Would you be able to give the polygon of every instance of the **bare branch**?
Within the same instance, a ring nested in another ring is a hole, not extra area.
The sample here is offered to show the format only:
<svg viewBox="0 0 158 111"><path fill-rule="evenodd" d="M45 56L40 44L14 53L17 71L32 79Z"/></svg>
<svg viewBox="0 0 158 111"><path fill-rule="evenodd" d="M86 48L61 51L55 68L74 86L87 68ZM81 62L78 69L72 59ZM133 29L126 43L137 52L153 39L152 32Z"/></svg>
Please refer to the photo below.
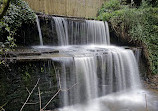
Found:
<svg viewBox="0 0 158 111"><path fill-rule="evenodd" d="M2 111L6 111L5 110L2 106L1 109Z"/></svg>
<svg viewBox="0 0 158 111"><path fill-rule="evenodd" d="M57 79L59 83L59 89L61 89L61 85L60 78L59 72L58 74L55 66L53 61L53 66Z"/></svg>
<svg viewBox="0 0 158 111"><path fill-rule="evenodd" d="M25 102L21 108L20 111L22 111L24 107L28 101L34 90L37 86L39 82L40 79L38 79L38 80L34 87L28 96Z"/></svg>
<svg viewBox="0 0 158 111"><path fill-rule="evenodd" d="M40 111L44 111L44 110L51 102L60 92L65 92L70 90L78 84L78 83L75 84L70 87L71 88L66 89L62 89L61 84L60 77L59 73L57 73L54 63L53 64L53 68L54 66L55 73L58 79L59 85L59 89L55 94L49 101Z"/></svg>
<svg viewBox="0 0 158 111"><path fill-rule="evenodd" d="M38 102L34 103L26 103L26 105L34 105L40 103Z"/></svg>
<svg viewBox="0 0 158 111"><path fill-rule="evenodd" d="M58 95L61 90L60 88L56 93L49 101L41 110L42 111L47 107L54 98Z"/></svg>
<svg viewBox="0 0 158 111"><path fill-rule="evenodd" d="M75 84L70 87L71 88L65 89L61 89L61 91L66 92L64 91L69 91L70 90L78 84L78 83Z"/></svg>
<svg viewBox="0 0 158 111"><path fill-rule="evenodd" d="M62 88L61 85L60 76L59 72L58 74L59 86L60 90Z"/></svg>
<svg viewBox="0 0 158 111"><path fill-rule="evenodd" d="M30 94L30 92L28 88L26 87L27 92Z"/></svg>
<svg viewBox="0 0 158 111"><path fill-rule="evenodd" d="M59 93L61 90L61 88L60 77L57 73L56 68L54 64L54 63L53 61L53 66L56 76L58 79L59 85L59 89L56 93L48 102L40 111L43 111L51 102Z"/></svg>
<svg viewBox="0 0 158 111"><path fill-rule="evenodd" d="M42 107L41 100L40 88L38 86L39 97L40 109L40 111Z"/></svg>
<svg viewBox="0 0 158 111"><path fill-rule="evenodd" d="M5 111L5 109L3 108L7 103L7 101L4 105L0 106L0 111Z"/></svg>
<svg viewBox="0 0 158 111"><path fill-rule="evenodd" d="M145 97L146 105L146 111L148 111L148 109L147 98L146 94L145 93Z"/></svg>

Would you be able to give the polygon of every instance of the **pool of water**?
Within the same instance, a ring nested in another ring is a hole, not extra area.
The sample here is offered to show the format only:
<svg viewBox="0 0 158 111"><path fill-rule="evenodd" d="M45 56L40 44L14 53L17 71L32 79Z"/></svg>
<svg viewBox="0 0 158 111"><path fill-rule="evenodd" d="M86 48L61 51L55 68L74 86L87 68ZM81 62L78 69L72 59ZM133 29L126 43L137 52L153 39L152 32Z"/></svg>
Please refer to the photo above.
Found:
<svg viewBox="0 0 158 111"><path fill-rule="evenodd" d="M93 100L86 103L74 105L73 106L65 107L58 110L60 111L158 111L158 94L155 94L149 91L144 90L128 91L129 90L121 92L120 92L107 95Z"/></svg>

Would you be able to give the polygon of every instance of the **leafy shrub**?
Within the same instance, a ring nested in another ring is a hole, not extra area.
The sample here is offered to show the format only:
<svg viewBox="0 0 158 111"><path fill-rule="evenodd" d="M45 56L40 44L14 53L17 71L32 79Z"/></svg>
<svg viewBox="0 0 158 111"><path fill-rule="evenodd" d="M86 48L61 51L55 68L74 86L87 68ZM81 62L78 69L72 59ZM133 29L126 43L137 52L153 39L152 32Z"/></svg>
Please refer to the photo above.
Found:
<svg viewBox="0 0 158 111"><path fill-rule="evenodd" d="M122 29L121 31L127 31L128 35L134 40L137 41L141 41L146 44L147 47L149 52L149 57L151 69L153 74L158 74L158 34L158 8L154 7L153 7L145 2L143 2L141 6L138 8L130 8L127 6L122 6L120 5L118 6L122 8L116 8L119 10L114 10L116 9L114 6L114 5L110 5L112 7L109 7L109 3L105 3L101 10L98 12L100 12L98 18L96 19L105 20L111 22L112 26L114 27L118 27ZM104 8L108 7L109 10L110 8L110 11L105 11L108 10ZM117 2L119 0L115 0ZM122 32L120 33L124 33L126 32ZM110 2L110 4L111 4L111 0ZM112 0L113 2L114 0Z"/></svg>
<svg viewBox="0 0 158 111"><path fill-rule="evenodd" d="M35 19L35 14L29 7L26 2L25 2L21 0L12 0L10 5L5 16L3 16L3 17L0 21L0 35L1 39L0 44L0 55L2 55L6 53L10 50L11 50L16 46L14 36L18 35L16 34L17 30L19 30L23 23L24 24L30 24L34 23Z"/></svg>
<svg viewBox="0 0 158 111"><path fill-rule="evenodd" d="M152 5L154 7L158 7L158 1L156 0L145 0L145 1L148 5Z"/></svg>

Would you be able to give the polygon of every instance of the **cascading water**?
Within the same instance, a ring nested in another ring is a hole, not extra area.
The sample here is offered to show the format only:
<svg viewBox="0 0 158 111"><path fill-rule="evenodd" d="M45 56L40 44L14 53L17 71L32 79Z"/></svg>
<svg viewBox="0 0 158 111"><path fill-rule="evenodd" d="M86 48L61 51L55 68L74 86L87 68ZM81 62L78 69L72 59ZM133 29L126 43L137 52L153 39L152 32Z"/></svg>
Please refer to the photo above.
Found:
<svg viewBox="0 0 158 111"><path fill-rule="evenodd" d="M137 92L141 87L137 62L133 53L131 50L117 47L113 46L110 46L109 33L108 24L101 21L88 20L80 22L73 21L69 21L66 19L59 17L52 17L55 22L56 30L58 36L59 46L53 47L48 46L40 47L35 47L39 49L47 48L52 49L59 50L59 54L64 55L69 57L62 57L52 58L52 60L60 63L61 67L59 72L60 78L61 83L60 83L62 90L69 89L69 90L60 93L61 106L65 108L58 110L60 111L132 111L144 111L146 107L145 106L145 100L141 94L139 94L143 92ZM155 107L151 110L155 111ZM135 110L134 107L138 107ZM72 88L70 87L75 86Z"/></svg>
<svg viewBox="0 0 158 111"><path fill-rule="evenodd" d="M76 83L80 84L77 87L77 94L73 95L77 97L76 102L79 103L85 101L90 100L94 98L98 97L98 90L97 85L98 87L97 74L96 65L96 61L95 57L76 57L74 58L76 73Z"/></svg>
<svg viewBox="0 0 158 111"><path fill-rule="evenodd" d="M69 45L68 36L68 25L67 21L63 18L59 17L53 17L54 21L55 21L56 29L58 37L59 45Z"/></svg>
<svg viewBox="0 0 158 111"><path fill-rule="evenodd" d="M58 44L62 46L71 45L75 45L92 44L100 44L109 45L110 43L109 34L108 30L109 31L107 22L100 21L90 20L82 21L82 23L74 21L69 21L68 19L59 17L52 17L52 19L55 23L57 33L58 37Z"/></svg>
<svg viewBox="0 0 158 111"><path fill-rule="evenodd" d="M42 47L43 45L43 40L41 30L40 24L38 16L36 16L36 21L39 34L40 44Z"/></svg>
<svg viewBox="0 0 158 111"><path fill-rule="evenodd" d="M66 106L83 102L86 102L87 100L91 100L98 97L98 86L96 61L95 57L91 56L92 57L77 57L71 58L73 57L59 58L52 58L53 61L57 61L60 62L62 68L60 72L61 85L62 89L68 89L75 84L77 84L74 89L69 90L71 91L63 92L61 95L62 105L65 106Z"/></svg>

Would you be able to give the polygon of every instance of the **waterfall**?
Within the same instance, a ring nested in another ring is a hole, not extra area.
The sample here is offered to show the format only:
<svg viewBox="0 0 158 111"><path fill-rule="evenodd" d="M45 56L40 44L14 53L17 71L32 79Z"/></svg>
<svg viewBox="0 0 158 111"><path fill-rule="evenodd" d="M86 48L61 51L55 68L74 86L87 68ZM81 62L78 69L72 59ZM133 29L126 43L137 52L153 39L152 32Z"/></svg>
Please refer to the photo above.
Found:
<svg viewBox="0 0 158 111"><path fill-rule="evenodd" d="M136 59L139 65L141 54L141 52L142 50L138 48L137 49L136 47L135 52Z"/></svg>
<svg viewBox="0 0 158 111"><path fill-rule="evenodd" d="M104 23L103 21L87 20L81 22L71 21L69 19L58 17L52 17L55 23L58 39L58 44L62 46L71 45L76 45L93 44L100 44L109 45L110 43L109 35L109 31L107 22Z"/></svg>
<svg viewBox="0 0 158 111"><path fill-rule="evenodd" d="M95 45L93 46L88 45L84 46L70 46L63 49L63 47L59 47L57 48L61 54L67 54L70 56L68 57L62 57L52 58L53 61L59 61L61 69L60 72L61 83L62 89L68 89L74 85L74 84L78 84L75 87L68 91L64 92L61 93L60 97L62 106L67 106L85 102L92 100L96 98L100 97L116 92L124 91L129 89L133 90L137 90L141 87L138 68L137 62L135 58L134 53L130 50L129 50L122 48L111 46L105 46Z"/></svg>
<svg viewBox="0 0 158 111"><path fill-rule="evenodd" d="M52 58L53 61L59 61L61 65L62 68L60 72L61 86L63 90L68 89L75 84L77 84L74 88L69 91L63 92L61 95L61 101L63 106L73 105L74 104L84 102L88 100L91 100L98 97L98 85L96 64L96 60L95 57L76 57L72 58L69 57L65 58L60 58L56 59Z"/></svg>
<svg viewBox="0 0 158 111"><path fill-rule="evenodd" d="M102 44L106 45L110 44L109 37L107 34L108 34L108 26L107 21L105 25L103 21L88 20L86 20L87 30L87 40L88 44Z"/></svg>
<svg viewBox="0 0 158 111"><path fill-rule="evenodd" d="M41 30L40 24L38 16L36 16L36 21L39 34L40 44L42 47L43 45L43 40Z"/></svg>
<svg viewBox="0 0 158 111"><path fill-rule="evenodd" d="M58 44L61 45L69 45L68 36L68 26L67 22L64 18L58 17L51 17L53 18L55 22L56 28L58 39Z"/></svg>
<svg viewBox="0 0 158 111"><path fill-rule="evenodd" d="M119 109L119 108L124 108L125 103L123 104L120 103L128 101L128 102L134 104L138 104L135 102L139 100L139 105L141 104L144 109L144 100L142 95L137 100L137 94L138 89L141 89L141 84L139 74L138 64L132 50L121 47L111 46L110 43L110 37L108 24L107 22L91 20L70 20L67 18L56 17L52 17L52 19L55 23L56 30L58 37L58 46L54 46L36 47L39 51L42 48L57 50L59 51L59 57L53 57L51 61L59 63L60 67L58 70L58 74L60 78L60 82L58 84L62 89L67 91L61 91L59 95L61 106L64 109L59 109L59 111L111 111L107 106L112 103L117 104L119 103L123 105L113 111L127 111L132 110L133 107L128 109ZM94 105L95 106L88 106L87 103ZM133 111L142 111L145 109L138 110ZM102 100L104 97L107 99ZM115 103L115 97L117 102Z"/></svg>
<svg viewBox="0 0 158 111"><path fill-rule="evenodd" d="M97 85L98 87L97 77L96 62L94 57L76 57L74 58L76 73L76 82L80 85L77 85L76 90L76 94L75 93L74 98L75 96L77 97L76 99L77 103L79 103L85 101L90 100L94 98L98 97L98 90Z"/></svg>

